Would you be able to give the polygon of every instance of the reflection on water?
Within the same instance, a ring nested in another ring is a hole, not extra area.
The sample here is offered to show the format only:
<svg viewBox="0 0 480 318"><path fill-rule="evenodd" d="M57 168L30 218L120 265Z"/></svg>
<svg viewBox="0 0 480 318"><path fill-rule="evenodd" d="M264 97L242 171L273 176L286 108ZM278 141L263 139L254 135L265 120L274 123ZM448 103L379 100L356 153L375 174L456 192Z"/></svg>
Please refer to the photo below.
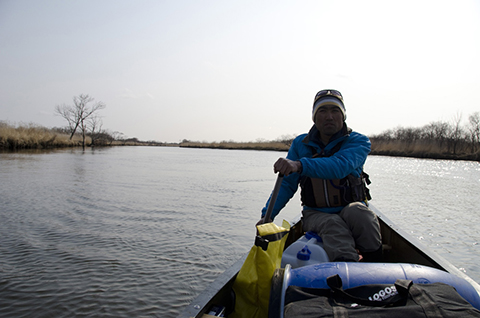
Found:
<svg viewBox="0 0 480 318"><path fill-rule="evenodd" d="M460 268L477 281L480 281L480 268L478 264L479 259L480 225L477 221L480 204L478 200L478 191L480 184L480 164L476 162L383 157L373 156L368 159L365 169L375 178L371 188L375 196L373 201L377 208L387 213L388 217L402 228L419 239L425 244Z"/></svg>
<svg viewBox="0 0 480 318"><path fill-rule="evenodd" d="M98 316L105 317L173 317L224 270L251 248L255 232L254 225L275 181L271 165L283 152L238 151L176 148L119 147L84 151L73 149L42 152L0 153L0 218L0 316L17 317L45 316L64 317ZM480 275L478 245L480 228L475 219L480 206L476 199L480 178L480 164L472 162L436 161L371 156L365 166L373 182L370 187L374 198L373 203L391 219L479 281ZM300 211L298 194L280 215L289 220Z"/></svg>

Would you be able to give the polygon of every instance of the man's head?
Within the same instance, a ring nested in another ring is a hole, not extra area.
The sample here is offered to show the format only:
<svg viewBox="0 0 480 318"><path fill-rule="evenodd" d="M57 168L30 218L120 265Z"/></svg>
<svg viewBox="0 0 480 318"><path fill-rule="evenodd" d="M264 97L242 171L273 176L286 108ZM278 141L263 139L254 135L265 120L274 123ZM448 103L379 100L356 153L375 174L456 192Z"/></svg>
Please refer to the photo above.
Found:
<svg viewBox="0 0 480 318"><path fill-rule="evenodd" d="M327 90L322 90L317 93L314 99L312 115L312 120L315 121L315 115L319 108L328 105L333 105L339 107L343 115L343 120L347 119L346 118L346 109L343 102L343 97L340 92L336 90L326 89Z"/></svg>
<svg viewBox="0 0 480 318"><path fill-rule="evenodd" d="M343 98L340 92L333 90L322 90L317 93L314 100L312 118L315 123L315 125L320 133L321 139L327 144L331 136L338 132L343 128L343 124L346 117L345 112L345 107L343 103Z"/></svg>

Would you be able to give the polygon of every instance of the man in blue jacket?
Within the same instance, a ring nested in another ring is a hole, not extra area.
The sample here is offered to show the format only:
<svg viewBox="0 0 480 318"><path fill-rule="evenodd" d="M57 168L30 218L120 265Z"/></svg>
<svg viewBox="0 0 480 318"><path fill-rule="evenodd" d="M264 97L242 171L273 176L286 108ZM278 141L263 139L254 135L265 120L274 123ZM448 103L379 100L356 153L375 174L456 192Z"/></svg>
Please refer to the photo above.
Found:
<svg viewBox="0 0 480 318"><path fill-rule="evenodd" d="M286 158L280 158L274 165L274 171L285 175L271 216L272 220L294 195L300 184L303 209L303 230L316 232L322 237L325 249L331 261L359 261L362 257L365 262L382 261L382 247L380 229L377 217L368 207L367 199L369 196L366 188L363 167L370 150L370 141L367 137L348 128L345 122L345 108L342 94L335 90L321 90L315 96L312 115L314 123L308 134L303 134L295 138L289 150ZM269 204L270 198L262 211L262 222Z"/></svg>

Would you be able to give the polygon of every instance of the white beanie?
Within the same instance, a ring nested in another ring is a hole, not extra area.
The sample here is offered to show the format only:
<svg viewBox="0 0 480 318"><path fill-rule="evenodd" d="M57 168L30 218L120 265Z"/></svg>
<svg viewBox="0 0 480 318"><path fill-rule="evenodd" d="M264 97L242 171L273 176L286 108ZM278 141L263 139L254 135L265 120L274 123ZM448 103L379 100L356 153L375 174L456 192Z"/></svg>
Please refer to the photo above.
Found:
<svg viewBox="0 0 480 318"><path fill-rule="evenodd" d="M329 105L337 106L342 112L344 120L346 119L346 109L341 99L332 94L328 94L326 95L322 94L321 96L317 97L321 91L320 91L315 98L313 107L312 116L312 120L315 121L315 117L316 113L320 107L324 106Z"/></svg>

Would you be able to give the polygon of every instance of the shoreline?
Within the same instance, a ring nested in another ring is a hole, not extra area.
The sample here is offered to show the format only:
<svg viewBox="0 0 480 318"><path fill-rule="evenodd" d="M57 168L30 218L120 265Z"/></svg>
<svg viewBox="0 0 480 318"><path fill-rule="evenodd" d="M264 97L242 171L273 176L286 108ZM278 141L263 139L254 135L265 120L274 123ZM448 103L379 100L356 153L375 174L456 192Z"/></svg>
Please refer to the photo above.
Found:
<svg viewBox="0 0 480 318"><path fill-rule="evenodd" d="M406 138L387 136L371 136L371 155L417 158L422 159L457 160L480 162L480 144L467 139L421 138ZM71 140L70 136L60 129L49 129L32 124L24 126L14 127L0 121L0 153L13 152L23 150L45 150L82 147L81 136L75 134ZM153 141L141 141L136 138L118 138L113 135L103 134L92 139L91 135L86 137L86 146L91 148L121 146L142 146L165 147L197 148L204 149L245 150L270 151L278 151L287 152L293 140L287 138L270 141L260 140L253 142L242 142L230 141L212 142L184 140L178 143L173 143Z"/></svg>
<svg viewBox="0 0 480 318"><path fill-rule="evenodd" d="M218 143L198 142L166 143L150 142L143 142L139 141L135 142L120 142L116 141L109 145L104 145L87 148L96 148L134 146L161 147L174 147L185 148L208 149L235 150L273 151L282 152L288 152L290 145L284 142L222 142ZM417 149L413 150L406 149L398 150L402 148L393 149L390 145L386 150L372 142L372 149L369 155L414 158L421 159L444 160L452 160L480 162L480 151L472 154L463 153L457 154L427 151L421 151ZM77 143L73 143L69 145L50 145L50 147L18 147L14 148L0 147L0 153L4 153L24 151L45 151L57 149L68 149L82 147Z"/></svg>
<svg viewBox="0 0 480 318"><path fill-rule="evenodd" d="M287 152L290 147L280 147L276 145L267 146L249 145L234 146L222 145L199 144L193 145L185 145L172 143L168 144L154 144L146 142L144 143L129 143L121 144L119 143L106 146L87 147L90 148L95 148L118 147L131 146L136 147L140 146L151 147L173 147L184 148L207 149L232 150L272 151L283 152ZM381 156L400 157L421 159L442 160L452 160L480 162L480 156L478 153L474 154L449 154L408 152L396 151L392 150L386 151L378 151L372 150L369 155ZM12 153L26 151L39 151L49 151L57 149L66 149L79 148L82 146L73 146L50 147L46 148L15 148L17 149L0 148L0 153Z"/></svg>
<svg viewBox="0 0 480 318"><path fill-rule="evenodd" d="M445 160L455 160L480 162L480 152L469 154L466 153L456 154L428 151L429 150L422 151L417 149L411 150L407 148L402 148L406 150L390 149L382 149L383 147L379 144L372 142L372 150L369 155L413 158L422 159ZM178 147L185 148L210 149L240 150L278 151L285 152L289 150L290 145L282 142L240 143L231 142L219 143L186 142L188 143L180 143ZM388 148L392 148L391 144Z"/></svg>

